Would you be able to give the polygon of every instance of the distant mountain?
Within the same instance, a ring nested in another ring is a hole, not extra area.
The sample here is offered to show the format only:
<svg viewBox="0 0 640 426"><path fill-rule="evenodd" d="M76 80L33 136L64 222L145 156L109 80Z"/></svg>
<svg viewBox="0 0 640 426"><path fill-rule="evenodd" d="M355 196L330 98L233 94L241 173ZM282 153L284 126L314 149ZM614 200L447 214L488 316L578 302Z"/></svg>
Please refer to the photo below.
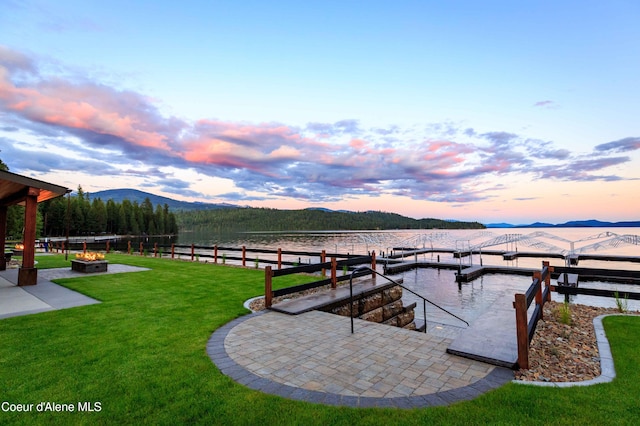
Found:
<svg viewBox="0 0 640 426"><path fill-rule="evenodd" d="M513 228L517 226L512 224L506 223L492 223L490 224L486 224L486 227L489 228Z"/></svg>
<svg viewBox="0 0 640 426"><path fill-rule="evenodd" d="M148 197L154 206L167 204L170 210L175 211L207 210L211 209L232 208L236 208L240 206L224 203L217 204L213 203L193 202L180 201L134 189L113 189L111 190L100 191L92 193L88 193L89 199L95 199L99 198L106 202L109 198L115 202L120 203L126 199L132 202L136 202L140 204Z"/></svg>
<svg viewBox="0 0 640 426"><path fill-rule="evenodd" d="M550 223L538 222L537 222L527 225L523 225L519 227L532 228L543 228L556 227L558 226Z"/></svg>
<svg viewBox="0 0 640 426"><path fill-rule="evenodd" d="M494 223L485 225L488 228L552 228L599 227L640 227L640 221L633 221L611 222L595 220L584 220L582 221L570 221L560 224L556 224L537 222L526 225L523 224L517 225L506 223Z"/></svg>

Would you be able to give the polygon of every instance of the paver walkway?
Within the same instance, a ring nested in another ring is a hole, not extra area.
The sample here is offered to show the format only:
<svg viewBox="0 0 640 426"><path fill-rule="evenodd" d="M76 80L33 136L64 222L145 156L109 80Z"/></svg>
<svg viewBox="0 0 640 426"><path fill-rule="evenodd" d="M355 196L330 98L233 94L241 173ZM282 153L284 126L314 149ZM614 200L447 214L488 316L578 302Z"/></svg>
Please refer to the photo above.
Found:
<svg viewBox="0 0 640 426"><path fill-rule="evenodd" d="M206 347L210 357L223 373L251 388L289 398L334 405L366 406L419 407L448 404L456 401L474 398L513 379L513 373L509 370L445 353L450 339L360 320L355 321L355 334L350 333L350 318L312 310L294 317L275 312L250 315L233 321L215 331Z"/></svg>

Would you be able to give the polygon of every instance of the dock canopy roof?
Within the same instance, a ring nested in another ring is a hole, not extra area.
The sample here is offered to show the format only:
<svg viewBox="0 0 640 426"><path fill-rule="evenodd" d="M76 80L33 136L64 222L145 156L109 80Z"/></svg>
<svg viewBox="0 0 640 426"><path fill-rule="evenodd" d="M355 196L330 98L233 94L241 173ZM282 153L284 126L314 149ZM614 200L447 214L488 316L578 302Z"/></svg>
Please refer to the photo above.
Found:
<svg viewBox="0 0 640 426"><path fill-rule="evenodd" d="M61 196L70 191L67 188L31 178L0 170L0 205L6 206L18 204L24 204L30 188L36 188L40 190L37 199L38 203Z"/></svg>

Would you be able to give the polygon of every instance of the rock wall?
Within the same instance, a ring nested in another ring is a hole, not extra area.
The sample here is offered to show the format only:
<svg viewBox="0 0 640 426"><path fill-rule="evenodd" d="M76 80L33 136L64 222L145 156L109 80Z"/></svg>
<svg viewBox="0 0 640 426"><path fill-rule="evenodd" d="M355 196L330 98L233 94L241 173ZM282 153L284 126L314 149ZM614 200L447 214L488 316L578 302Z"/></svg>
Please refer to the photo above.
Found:
<svg viewBox="0 0 640 426"><path fill-rule="evenodd" d="M402 287L397 285L366 296L353 302L353 316L356 318L398 327L402 328L415 330L414 313L415 303L408 306L403 306L402 297ZM351 310L348 299L345 303L327 310L327 312L344 316L351 316Z"/></svg>

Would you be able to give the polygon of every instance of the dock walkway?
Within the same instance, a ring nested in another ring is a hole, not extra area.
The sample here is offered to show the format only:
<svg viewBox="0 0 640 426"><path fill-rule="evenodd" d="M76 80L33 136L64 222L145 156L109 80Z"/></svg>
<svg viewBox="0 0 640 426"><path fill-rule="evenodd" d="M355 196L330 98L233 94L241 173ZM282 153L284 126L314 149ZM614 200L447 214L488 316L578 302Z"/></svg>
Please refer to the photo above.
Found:
<svg viewBox="0 0 640 426"><path fill-rule="evenodd" d="M460 333L447 348L448 353L506 368L515 368L517 361L517 345L515 311L512 305L513 300L503 298L495 301L491 309L484 313L467 328Z"/></svg>

